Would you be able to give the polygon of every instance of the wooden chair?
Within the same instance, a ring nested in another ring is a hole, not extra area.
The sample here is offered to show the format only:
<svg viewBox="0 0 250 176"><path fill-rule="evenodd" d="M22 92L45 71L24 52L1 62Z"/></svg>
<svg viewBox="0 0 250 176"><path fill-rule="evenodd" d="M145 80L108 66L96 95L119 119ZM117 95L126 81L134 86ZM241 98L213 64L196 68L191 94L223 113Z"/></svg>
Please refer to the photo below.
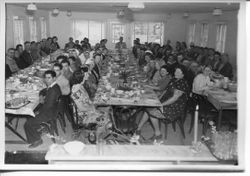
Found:
<svg viewBox="0 0 250 176"><path fill-rule="evenodd" d="M173 121L171 121L163 119L161 120L165 125L165 139L167 139L167 135L168 125L171 124L174 131L176 132L176 123L177 123L181 131L181 133L184 139L185 139L186 135L185 137L184 122L184 121L186 114L186 110L185 110L182 115L178 117Z"/></svg>
<svg viewBox="0 0 250 176"><path fill-rule="evenodd" d="M41 125L41 129L45 130L46 131L52 136L51 139L54 144L56 142L55 139L56 136L59 136L57 125L57 123L56 119L52 119L46 122L42 122Z"/></svg>
<svg viewBox="0 0 250 176"><path fill-rule="evenodd" d="M169 124L171 124L175 132L176 130L176 122L180 128L183 138L187 137L185 135L184 125L184 121L185 117L183 116L186 116L186 107L182 114L173 121L166 119L159 119L160 121L160 129L161 127L161 123L164 123L165 125L165 139L167 139L167 129L169 128L167 128ZM155 117L152 115L146 110L145 111L148 115L152 117L156 118L158 117Z"/></svg>
<svg viewBox="0 0 250 176"><path fill-rule="evenodd" d="M118 128L125 133L133 133L134 128L135 130L136 122L136 117L141 108L138 108L126 106L120 106L118 107L114 107L113 110L114 110L115 122Z"/></svg>

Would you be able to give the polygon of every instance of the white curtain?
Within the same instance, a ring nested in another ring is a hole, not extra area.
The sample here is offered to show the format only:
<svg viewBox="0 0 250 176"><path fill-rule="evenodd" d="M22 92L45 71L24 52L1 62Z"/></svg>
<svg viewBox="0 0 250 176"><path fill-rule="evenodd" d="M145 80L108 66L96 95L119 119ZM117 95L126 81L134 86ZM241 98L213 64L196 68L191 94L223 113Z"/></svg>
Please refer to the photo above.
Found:
<svg viewBox="0 0 250 176"><path fill-rule="evenodd" d="M37 24L35 19L33 18L35 17L29 17L29 22L30 36L30 41L37 41Z"/></svg>
<svg viewBox="0 0 250 176"><path fill-rule="evenodd" d="M22 44L23 46L24 42L24 33L23 28L24 30L23 26L24 20L18 17L19 16L14 16L13 19L13 24L14 40L14 46L18 45L16 44Z"/></svg>
<svg viewBox="0 0 250 176"><path fill-rule="evenodd" d="M188 41L189 44L192 42L196 44L195 37L195 29L196 31L195 27L196 29L196 25L197 24L193 23L189 25Z"/></svg>
<svg viewBox="0 0 250 176"><path fill-rule="evenodd" d="M216 50L222 53L224 53L225 49L226 38L227 26L226 24L217 24L217 28L216 39Z"/></svg>
<svg viewBox="0 0 250 176"><path fill-rule="evenodd" d="M78 40L81 41L85 37L89 38L89 41L91 45L95 45L95 44L100 42L100 40L105 38L106 34L105 36L106 23L102 21L98 21L82 20L72 20L72 24L71 35L74 39L74 40Z"/></svg>
<svg viewBox="0 0 250 176"><path fill-rule="evenodd" d="M208 38L208 34L209 26L207 23L202 23L201 26L201 31L200 42L200 46L205 47L207 47Z"/></svg>
<svg viewBox="0 0 250 176"><path fill-rule="evenodd" d="M46 19L44 17L40 17L41 31L41 39L44 39L45 38L46 40L47 36L47 30Z"/></svg>

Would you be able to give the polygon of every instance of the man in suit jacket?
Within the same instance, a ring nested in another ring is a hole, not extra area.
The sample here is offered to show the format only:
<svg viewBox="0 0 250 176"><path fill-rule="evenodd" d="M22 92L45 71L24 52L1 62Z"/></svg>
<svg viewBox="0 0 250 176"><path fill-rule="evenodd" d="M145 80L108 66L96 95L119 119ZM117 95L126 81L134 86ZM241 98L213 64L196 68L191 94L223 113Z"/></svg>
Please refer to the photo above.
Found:
<svg viewBox="0 0 250 176"><path fill-rule="evenodd" d="M25 132L27 137L28 143L30 143L29 148L34 148L42 144L43 142L41 138L41 135L38 130L41 126L40 126L42 122L47 122L56 118L57 113L58 99L60 95L61 97L61 91L59 86L56 82L56 74L53 70L49 70L45 72L45 81L47 85L47 94L45 98L44 103L39 111L39 113L35 118L31 118L27 120L27 121L24 125Z"/></svg>
<svg viewBox="0 0 250 176"><path fill-rule="evenodd" d="M27 41L24 43L25 49L20 56L20 62L21 66L20 64L20 69L23 69L28 67L33 64L34 60L31 55L30 43L31 42Z"/></svg>

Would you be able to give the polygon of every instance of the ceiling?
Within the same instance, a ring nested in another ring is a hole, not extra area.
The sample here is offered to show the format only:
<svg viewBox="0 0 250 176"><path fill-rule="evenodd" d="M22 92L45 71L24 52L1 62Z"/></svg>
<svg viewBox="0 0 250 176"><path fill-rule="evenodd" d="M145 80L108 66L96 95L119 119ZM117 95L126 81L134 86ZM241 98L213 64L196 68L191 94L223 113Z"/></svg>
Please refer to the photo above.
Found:
<svg viewBox="0 0 250 176"><path fill-rule="evenodd" d="M224 11L234 11L239 9L239 3L162 3L146 2L145 5L145 9L142 10L137 13L179 13L190 12L195 13L210 12L215 8L220 8ZM68 10L82 12L80 11L91 12L116 12L117 10L126 8L128 4L128 2L120 3L112 3L108 2L104 3L67 3L63 2L65 3L36 3L38 9L48 10L50 11L54 8L59 8L60 11L66 11ZM7 4L12 4L20 6L26 7L28 3L9 3Z"/></svg>

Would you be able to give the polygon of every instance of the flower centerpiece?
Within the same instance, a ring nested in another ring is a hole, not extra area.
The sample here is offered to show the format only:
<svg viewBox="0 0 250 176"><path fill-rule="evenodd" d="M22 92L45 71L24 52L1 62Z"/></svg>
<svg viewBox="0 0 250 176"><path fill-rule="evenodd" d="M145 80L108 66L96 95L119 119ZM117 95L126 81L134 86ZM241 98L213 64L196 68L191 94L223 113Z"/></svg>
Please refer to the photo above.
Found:
<svg viewBox="0 0 250 176"><path fill-rule="evenodd" d="M213 121L209 121L210 129L207 133L206 135L201 137L203 142L207 145L210 150L215 157L220 160L231 160L236 161L237 159L237 131L232 132L230 131L217 131Z"/></svg>

